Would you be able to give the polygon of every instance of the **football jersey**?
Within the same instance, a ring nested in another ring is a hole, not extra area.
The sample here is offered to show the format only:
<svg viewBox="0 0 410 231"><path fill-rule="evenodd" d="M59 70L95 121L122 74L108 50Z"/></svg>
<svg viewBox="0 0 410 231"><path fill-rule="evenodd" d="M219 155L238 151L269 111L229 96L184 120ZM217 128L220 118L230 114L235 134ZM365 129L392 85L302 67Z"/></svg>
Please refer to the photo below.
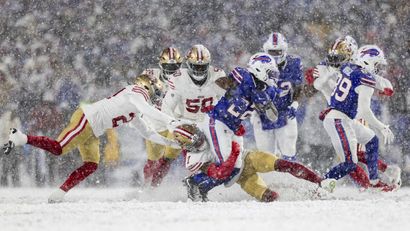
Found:
<svg viewBox="0 0 410 231"><path fill-rule="evenodd" d="M376 81L374 77L359 66L351 63L347 63L340 67L340 72L342 76L338 80L337 84L331 95L330 102L330 107L346 114L349 118L354 119L357 113L358 103L358 93L356 92L356 88L363 85L364 86L375 88L376 85Z"/></svg>
<svg viewBox="0 0 410 231"><path fill-rule="evenodd" d="M164 112L172 116L187 119L198 122L203 120L205 113L209 112L224 93L226 91L218 86L215 81L220 78L227 76L223 70L210 66L206 82L201 86L196 85L191 79L186 68L182 68L173 74L173 75L169 80L169 89L164 98L161 109Z"/></svg>
<svg viewBox="0 0 410 231"><path fill-rule="evenodd" d="M145 112L151 116L164 121L170 121L173 119L159 112L155 113L156 109L148 103L149 97L147 90L136 85L129 85L116 93L110 97L101 100L94 103L81 106L84 113L93 130L95 136L99 136L103 134L107 128L114 128L131 121L136 117L138 113Z"/></svg>
<svg viewBox="0 0 410 231"><path fill-rule="evenodd" d="M295 56L291 55L286 55L286 64L279 68L280 75L277 81L277 85L281 92L277 96L273 101L275 106L278 111L278 120L274 122L270 120L263 114L260 115L262 127L264 129L273 129L282 127L287 124L287 117L288 107L292 104L293 100L293 95L295 86L301 85L303 81L302 63L300 57Z"/></svg>
<svg viewBox="0 0 410 231"><path fill-rule="evenodd" d="M315 79L313 84L315 89L321 92L322 94L325 98L327 102L327 104L330 104L330 101L331 95L333 91L336 86L337 81L341 75L341 74L338 68L328 65L324 62L322 62L314 68L313 75L314 79Z"/></svg>
<svg viewBox="0 0 410 231"><path fill-rule="evenodd" d="M272 89L276 92L275 87L264 89L255 82L254 78L248 70L244 68L236 67L227 77L232 78L236 81L237 85L228 90L222 98L218 102L210 113L210 116L222 122L229 127L232 131L236 131L239 127L242 121L248 118L254 110L255 104L264 105L272 101L266 92Z"/></svg>

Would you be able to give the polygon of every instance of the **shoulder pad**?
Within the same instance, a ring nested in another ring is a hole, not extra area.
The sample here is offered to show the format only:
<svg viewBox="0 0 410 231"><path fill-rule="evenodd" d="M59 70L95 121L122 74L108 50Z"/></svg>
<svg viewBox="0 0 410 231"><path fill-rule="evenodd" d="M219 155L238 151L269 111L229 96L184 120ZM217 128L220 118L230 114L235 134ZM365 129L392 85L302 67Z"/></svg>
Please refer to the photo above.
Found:
<svg viewBox="0 0 410 231"><path fill-rule="evenodd" d="M299 62L301 61L301 57L300 57L296 55L287 55L286 57L289 63L290 62Z"/></svg>
<svg viewBox="0 0 410 231"><path fill-rule="evenodd" d="M243 68L239 67L237 67L233 69L229 75L230 77L234 78L236 82L241 83L242 83L245 77L249 74L247 70Z"/></svg>

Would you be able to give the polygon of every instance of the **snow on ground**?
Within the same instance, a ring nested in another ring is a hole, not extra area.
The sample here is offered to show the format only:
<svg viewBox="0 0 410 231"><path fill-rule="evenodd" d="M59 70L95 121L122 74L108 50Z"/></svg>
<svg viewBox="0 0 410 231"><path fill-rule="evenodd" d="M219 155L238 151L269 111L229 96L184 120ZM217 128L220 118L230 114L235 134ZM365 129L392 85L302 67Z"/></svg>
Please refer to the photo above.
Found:
<svg viewBox="0 0 410 231"><path fill-rule="evenodd" d="M390 230L410 230L410 188L403 188L396 192L388 193L360 192L355 188L342 186L333 194L320 199L312 197L313 186L293 180L287 184L271 181L270 186L278 191L281 196L279 202L269 203L261 203L255 201L247 195L236 185L229 189L222 187L218 188L209 195L212 202L204 203L198 203L186 202L184 188L178 184L167 183L155 190L138 190L134 188L75 188L66 196L66 202L58 204L50 204L46 203L48 195L54 190L47 188L0 188L0 230L8 231L17 230L56 230L60 231L71 230L168 230L259 230L274 230L278 231L289 230L317 231L322 230Z"/></svg>

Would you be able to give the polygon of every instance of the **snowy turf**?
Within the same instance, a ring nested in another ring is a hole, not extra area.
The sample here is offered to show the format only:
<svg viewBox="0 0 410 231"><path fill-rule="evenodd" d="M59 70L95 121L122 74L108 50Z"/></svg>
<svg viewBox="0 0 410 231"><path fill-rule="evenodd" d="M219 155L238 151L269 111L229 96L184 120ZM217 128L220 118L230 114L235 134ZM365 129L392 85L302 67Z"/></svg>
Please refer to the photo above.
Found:
<svg viewBox="0 0 410 231"><path fill-rule="evenodd" d="M230 191L222 187L215 190L210 196L213 202L203 203L185 202L184 188L173 184L164 186L154 191L148 190L141 192L131 188L76 188L67 195L67 202L56 204L46 204L47 198L52 189L25 188L6 188L0 189L0 230L8 231L17 230L99 230L214 230L270 230L274 231L291 230L315 231L322 230L364 230L369 231L382 230L386 231L409 230L410 226L410 188L403 188L396 192L383 194L379 193L361 192L354 188L339 187L337 192L321 200L312 200L309 187L303 187L299 190L285 186L278 190L281 195L281 200L274 203L260 203L253 200L241 191L239 187L235 185ZM273 183L272 187L279 187Z"/></svg>

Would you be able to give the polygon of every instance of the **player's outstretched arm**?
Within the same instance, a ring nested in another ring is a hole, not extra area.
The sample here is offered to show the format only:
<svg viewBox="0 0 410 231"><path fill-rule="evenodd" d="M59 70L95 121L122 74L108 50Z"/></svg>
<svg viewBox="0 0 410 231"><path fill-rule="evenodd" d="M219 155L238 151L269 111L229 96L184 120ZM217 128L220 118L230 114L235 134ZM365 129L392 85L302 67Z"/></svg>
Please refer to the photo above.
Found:
<svg viewBox="0 0 410 231"><path fill-rule="evenodd" d="M181 102L180 97L180 95L172 89L169 89L164 98L162 102L161 111L169 115L175 116L175 111L179 102Z"/></svg>
<svg viewBox="0 0 410 231"><path fill-rule="evenodd" d="M175 142L162 136L155 131L148 125L144 119L143 120L144 115L141 115L138 119L134 120L130 123L130 126L136 128L140 135L146 139L158 144L174 147L172 148L180 148L180 146Z"/></svg>
<svg viewBox="0 0 410 231"><path fill-rule="evenodd" d="M140 112L144 115L149 117L155 120L160 121L167 125L174 121L174 118L158 110L147 102L148 101L145 101L144 97L138 94L136 94L131 97L130 98L130 102L136 106L139 112Z"/></svg>

